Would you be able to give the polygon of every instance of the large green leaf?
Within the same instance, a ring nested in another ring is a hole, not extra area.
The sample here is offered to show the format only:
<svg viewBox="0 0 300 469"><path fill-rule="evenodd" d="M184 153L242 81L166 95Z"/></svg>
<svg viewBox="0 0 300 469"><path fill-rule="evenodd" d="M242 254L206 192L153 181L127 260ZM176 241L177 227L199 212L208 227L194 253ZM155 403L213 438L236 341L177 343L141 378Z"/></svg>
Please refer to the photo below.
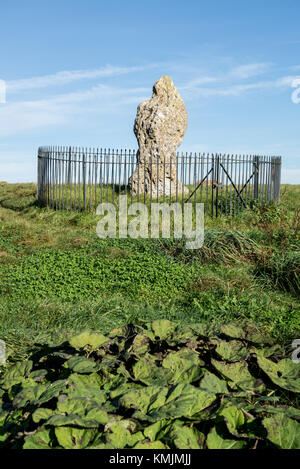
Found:
<svg viewBox="0 0 300 469"><path fill-rule="evenodd" d="M181 382L190 383L198 381L203 375L201 367L205 363L199 359L199 355L194 351L187 348L183 348L176 352L170 352L163 361L162 366L172 372L170 383L176 384Z"/></svg>
<svg viewBox="0 0 300 469"><path fill-rule="evenodd" d="M50 430L42 427L35 433L31 435L26 437L24 442L23 449L51 449L51 443Z"/></svg>
<svg viewBox="0 0 300 469"><path fill-rule="evenodd" d="M24 407L28 404L32 405L37 403L40 397L47 389L47 385L37 385L35 386L27 387L21 390L15 397L13 401L13 406L16 408L20 408Z"/></svg>
<svg viewBox="0 0 300 469"><path fill-rule="evenodd" d="M3 377L4 381L8 380L12 380L16 378L28 376L33 366L33 361L31 360L26 360L28 361L24 361L18 362L8 368L5 373Z"/></svg>
<svg viewBox="0 0 300 469"><path fill-rule="evenodd" d="M81 387L86 388L84 387L90 386L101 387L103 381L101 377L98 373L91 373L87 375L83 374L72 373L67 379L67 382L70 387L75 388Z"/></svg>
<svg viewBox="0 0 300 469"><path fill-rule="evenodd" d="M59 380L47 385L47 389L39 396L39 398L37 402L39 405L43 404L58 396L62 391L66 389L66 380Z"/></svg>
<svg viewBox="0 0 300 469"><path fill-rule="evenodd" d="M161 367L156 365L155 357L149 354L145 354L141 359L139 359L133 367L133 372L135 379L148 385L167 386L172 376L172 372Z"/></svg>
<svg viewBox="0 0 300 469"><path fill-rule="evenodd" d="M268 413L282 413L288 417L290 417L298 420L299 422L300 420L300 409L298 409L294 407L289 406L277 407L268 406L267 408L264 408L264 411Z"/></svg>
<svg viewBox="0 0 300 469"><path fill-rule="evenodd" d="M83 449L92 443L98 432L96 429L82 429L67 427L55 427L55 434L58 442L60 446L66 449Z"/></svg>
<svg viewBox="0 0 300 469"><path fill-rule="evenodd" d="M283 414L279 414L263 419L263 424L267 431L268 435L268 439L273 443L280 448L285 449L300 449L300 423L292 419L287 417Z"/></svg>
<svg viewBox="0 0 300 469"><path fill-rule="evenodd" d="M212 339L211 342L212 344L216 345L216 352L222 360L233 362L246 359L248 353L247 349L241 341L236 340L232 340L229 342L219 339Z"/></svg>
<svg viewBox="0 0 300 469"><path fill-rule="evenodd" d="M292 391L296 393L300 392L300 364L294 362L290 359L284 359L276 363L268 359L258 355L257 359L258 363L261 368L269 377L274 383L282 388Z"/></svg>
<svg viewBox="0 0 300 469"><path fill-rule="evenodd" d="M61 395L58 400L57 407L57 413L64 414L82 414L84 415L87 410L89 405L90 405L90 401L88 398L84 397L71 397L67 395ZM101 404L106 401L105 400L104 398L103 401L99 403Z"/></svg>
<svg viewBox="0 0 300 469"><path fill-rule="evenodd" d="M162 320L157 320L147 325L148 327L143 333L147 336L153 341L165 341L170 345L174 345L182 343L186 343L193 339L193 332L189 326L185 326L170 322L171 321L164 319L160 319Z"/></svg>
<svg viewBox="0 0 300 469"><path fill-rule="evenodd" d="M94 360L81 356L76 356L71 358L67 361L67 365L69 369L76 373L89 373L94 372L100 369L101 366L94 361Z"/></svg>
<svg viewBox="0 0 300 469"><path fill-rule="evenodd" d="M174 443L177 449L204 449L205 435L194 428L177 424L174 424L170 432L169 436Z"/></svg>
<svg viewBox="0 0 300 469"><path fill-rule="evenodd" d="M100 333L85 331L83 331L83 332L77 335L72 337L69 341L69 342L73 348L80 349L89 346L91 349L95 350L111 340Z"/></svg>
<svg viewBox="0 0 300 469"><path fill-rule="evenodd" d="M47 426L62 427L66 427L71 426L87 428L97 428L99 424L97 421L82 417L75 414L63 415L59 414L55 414L48 419L46 423Z"/></svg>
<svg viewBox="0 0 300 469"><path fill-rule="evenodd" d="M97 398L93 400L90 398L85 396L83 397L74 397L71 393L71 396L61 395L58 400L56 413L63 415L75 415L84 418L84 422L90 422L104 425L108 422L109 418L107 412L101 406L106 400L107 395L103 394L97 394ZM85 425L81 424L81 426L87 426ZM96 426L91 424L90 426ZM52 423L54 425L53 420Z"/></svg>
<svg viewBox="0 0 300 469"><path fill-rule="evenodd" d="M32 418L35 423L39 423L40 421L49 419L54 413L54 411L50 409L46 408L39 408L35 410L32 416Z"/></svg>
<svg viewBox="0 0 300 469"><path fill-rule="evenodd" d="M162 449L168 449L168 446L167 446L163 443L160 441L151 441L145 440L137 443L134 447L134 449L145 449L149 450Z"/></svg>
<svg viewBox="0 0 300 469"><path fill-rule="evenodd" d="M162 431L163 430L167 430L171 423L171 420L161 420L154 423L147 427L143 430L144 435L151 441L156 441L154 440L161 439L159 437Z"/></svg>
<svg viewBox="0 0 300 469"><path fill-rule="evenodd" d="M162 361L162 366L173 371L177 371L178 367L182 366L186 368L192 365L203 365L203 362L199 358L199 354L194 351L188 348L184 347L176 351L170 351Z"/></svg>
<svg viewBox="0 0 300 469"><path fill-rule="evenodd" d="M131 348L132 353L137 354L135 355L140 356L148 352L150 347L149 341L149 337L148 337L143 334L137 334L134 339Z"/></svg>
<svg viewBox="0 0 300 469"><path fill-rule="evenodd" d="M157 320L153 322L149 325L149 330L145 330L145 334L149 336L151 340L160 340L160 341L164 340L166 341L170 339L173 335L176 330L176 324L169 321L170 320L160 319L162 320Z"/></svg>
<svg viewBox="0 0 300 469"><path fill-rule="evenodd" d="M245 329L244 329L241 327L234 324L228 324L226 325L222 325L221 328L221 332L227 336L231 338L240 339L245 339L246 337Z"/></svg>
<svg viewBox="0 0 300 469"><path fill-rule="evenodd" d="M261 392L264 388L263 384L260 380L256 380L250 373L247 366L247 362L242 362L228 363L222 362L212 359L212 363L214 366L221 374L223 376L229 380L228 383L233 390L239 388L246 391L251 392Z"/></svg>
<svg viewBox="0 0 300 469"><path fill-rule="evenodd" d="M157 420L166 419L174 419L183 417L189 418L208 407L215 401L216 395L195 387L189 384L183 383L172 386L162 407L156 408L149 412L149 414L152 418Z"/></svg>
<svg viewBox="0 0 300 469"><path fill-rule="evenodd" d="M202 389L211 393L219 393L224 394L228 393L228 389L225 381L219 378L214 374L208 371L205 371L204 376L201 380L199 385L200 389Z"/></svg>
<svg viewBox="0 0 300 469"><path fill-rule="evenodd" d="M133 389L126 392L120 397L119 402L120 405L126 408L131 408L136 409L146 414L152 410L159 408L164 405L169 388L157 386L148 386L143 388Z"/></svg>
<svg viewBox="0 0 300 469"><path fill-rule="evenodd" d="M112 421L105 426L106 437L106 441L114 448L120 448L131 447L135 445L139 441L144 440L144 435L141 431L136 432L137 428L136 424L133 420L127 419L122 420Z"/></svg>
<svg viewBox="0 0 300 469"><path fill-rule="evenodd" d="M18 362L8 368L4 374L2 381L2 388L7 390L11 388L16 384L25 384L27 380L32 386L34 379L25 379L30 376L30 372L33 366L33 361L27 360L28 361Z"/></svg>
<svg viewBox="0 0 300 469"><path fill-rule="evenodd" d="M208 449L240 449L244 448L248 444L244 441L231 439L225 439L219 435L215 427L214 427L208 435L207 440L207 445Z"/></svg>
<svg viewBox="0 0 300 469"><path fill-rule="evenodd" d="M238 325L234 324L229 324L221 326L221 332L227 336L231 338L238 339L243 339L256 344L271 344L272 342L271 338L261 333L256 329L247 325L246 327L242 327Z"/></svg>
<svg viewBox="0 0 300 469"><path fill-rule="evenodd" d="M281 354L282 348L280 345L277 344L269 347L258 348L253 346L249 348L250 353L266 358L270 357L279 353Z"/></svg>
<svg viewBox="0 0 300 469"><path fill-rule="evenodd" d="M223 416L225 420L228 429L231 434L238 436L238 428L245 424L245 417L243 411L235 406L230 406L223 408L219 413L219 415Z"/></svg>

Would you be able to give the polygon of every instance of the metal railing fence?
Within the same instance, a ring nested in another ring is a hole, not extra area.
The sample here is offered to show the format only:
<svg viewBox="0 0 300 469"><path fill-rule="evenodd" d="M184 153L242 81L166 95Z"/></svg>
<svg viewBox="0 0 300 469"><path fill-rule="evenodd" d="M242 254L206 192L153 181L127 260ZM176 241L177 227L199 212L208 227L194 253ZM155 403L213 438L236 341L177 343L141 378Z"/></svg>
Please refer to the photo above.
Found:
<svg viewBox="0 0 300 469"><path fill-rule="evenodd" d="M177 153L177 158L172 158L165 162L155 158L143 166L137 164L137 152L132 150L90 149L71 147L52 147L40 147L38 151L38 201L54 209L79 211L86 210L94 210L101 202L111 202L117 204L119 196L127 194L128 202L143 202L149 204L154 200L162 202L204 203L205 213L215 216L220 214L233 215L247 207L264 204L274 200L279 201L280 195L281 157L276 157L249 155L237 155L186 153ZM137 169L143 185L137 184L138 191L134 192L130 186L130 178ZM176 176L176 180L166 185L166 179L159 180L159 170ZM151 183L157 191L144 187L146 170L150 175Z"/></svg>

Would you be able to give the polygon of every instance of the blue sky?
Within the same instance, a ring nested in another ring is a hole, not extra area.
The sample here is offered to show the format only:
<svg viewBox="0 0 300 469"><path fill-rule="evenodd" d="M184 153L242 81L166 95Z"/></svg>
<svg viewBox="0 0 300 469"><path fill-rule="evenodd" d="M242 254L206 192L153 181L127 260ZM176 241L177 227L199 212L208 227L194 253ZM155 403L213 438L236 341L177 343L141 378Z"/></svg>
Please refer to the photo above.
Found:
<svg viewBox="0 0 300 469"><path fill-rule="evenodd" d="M0 180L11 182L36 181L36 155L39 145L69 145L89 147L124 148L138 148L133 132L133 124L138 103L151 97L153 83L164 74L170 75L187 105L189 124L180 151L278 155L283 157L282 182L300 183L300 103L292 102L292 93L300 98L300 55L300 0L209 0L150 0L59 0L12 0L1 4L0 55L0 78L6 82L6 103L0 103Z"/></svg>

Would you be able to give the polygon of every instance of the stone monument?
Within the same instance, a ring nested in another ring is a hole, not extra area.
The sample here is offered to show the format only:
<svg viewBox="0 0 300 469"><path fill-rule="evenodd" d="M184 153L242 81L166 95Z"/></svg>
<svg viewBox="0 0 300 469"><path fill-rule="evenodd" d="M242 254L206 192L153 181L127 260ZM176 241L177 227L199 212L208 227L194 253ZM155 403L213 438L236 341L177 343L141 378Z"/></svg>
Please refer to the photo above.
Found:
<svg viewBox="0 0 300 469"><path fill-rule="evenodd" d="M187 126L187 114L185 105L180 95L171 78L167 76L162 76L154 85L151 99L144 101L138 106L137 113L134 125L134 132L138 141L139 149L137 153L137 165L135 171L129 179L129 186L133 195L144 194L155 198L164 194L173 196L182 194L183 189L182 184L178 179L178 174L176 150L182 142ZM188 194L188 189L184 186L184 193Z"/></svg>

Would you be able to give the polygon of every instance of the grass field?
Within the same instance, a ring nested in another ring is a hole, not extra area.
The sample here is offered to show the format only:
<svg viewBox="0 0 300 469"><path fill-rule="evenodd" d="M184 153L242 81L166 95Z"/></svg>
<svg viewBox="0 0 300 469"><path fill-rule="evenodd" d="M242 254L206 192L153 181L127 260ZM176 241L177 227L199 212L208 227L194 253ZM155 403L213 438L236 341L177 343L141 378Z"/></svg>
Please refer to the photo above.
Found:
<svg viewBox="0 0 300 469"><path fill-rule="evenodd" d="M300 186L281 186L281 204L253 210L245 210L236 217L205 218L205 240L203 248L197 251L186 250L182 240L152 240L112 239L100 240L96 235L97 216L88 212L76 213L41 207L36 204L36 186L32 184L1 184L0 192L0 338L7 342L9 361L25 356L39 343L58 340L67 334L87 329L107 332L115 327L128 323L142 324L161 318L183 323L202 322L217 330L221 325L234 321L251 323L261 332L269 334L287 348L293 339L300 338Z"/></svg>

